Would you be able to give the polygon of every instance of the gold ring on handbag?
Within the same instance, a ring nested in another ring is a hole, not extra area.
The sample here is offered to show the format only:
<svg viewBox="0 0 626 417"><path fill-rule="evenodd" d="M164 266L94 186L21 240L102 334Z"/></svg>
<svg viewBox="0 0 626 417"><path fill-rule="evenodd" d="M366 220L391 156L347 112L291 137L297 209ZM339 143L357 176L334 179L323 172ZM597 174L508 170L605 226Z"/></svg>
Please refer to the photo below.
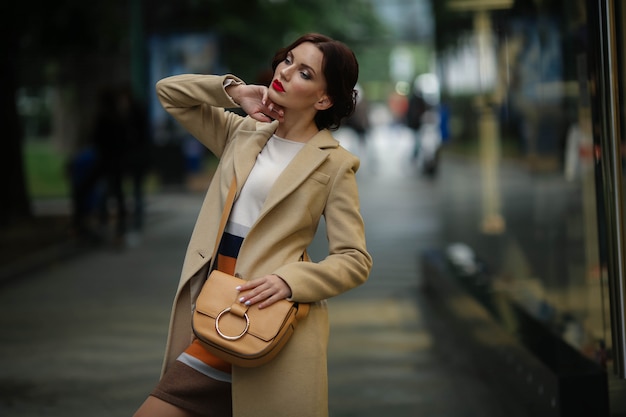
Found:
<svg viewBox="0 0 626 417"><path fill-rule="evenodd" d="M219 322L223 314L231 312L231 308L227 307L219 313L215 320L215 327L217 332L222 338L233 341L237 340L244 336L249 329L250 323L249 317L247 313L244 313L244 317L246 321L246 325L243 331L239 335L235 336L230 336L226 335L220 330L219 326Z"/></svg>

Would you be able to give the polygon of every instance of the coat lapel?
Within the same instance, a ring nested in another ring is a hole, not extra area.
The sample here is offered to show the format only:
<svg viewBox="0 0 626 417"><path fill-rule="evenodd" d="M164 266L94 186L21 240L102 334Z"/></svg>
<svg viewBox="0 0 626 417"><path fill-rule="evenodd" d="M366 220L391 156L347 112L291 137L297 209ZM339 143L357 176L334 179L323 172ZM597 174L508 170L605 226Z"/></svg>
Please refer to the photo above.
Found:
<svg viewBox="0 0 626 417"><path fill-rule="evenodd" d="M275 183L272 187L263 207L259 218L263 217L263 215L296 189L325 161L328 156L327 148L334 148L338 146L338 143L327 130L323 130L308 141L306 145L298 152L294 158L280 175Z"/></svg>
<svg viewBox="0 0 626 417"><path fill-rule="evenodd" d="M250 137L242 140L238 140L235 145L234 160L234 167L237 184L237 191L239 192L244 184L256 161L256 158L277 128L278 122L276 121L271 123L267 123L257 122L256 131L250 131Z"/></svg>

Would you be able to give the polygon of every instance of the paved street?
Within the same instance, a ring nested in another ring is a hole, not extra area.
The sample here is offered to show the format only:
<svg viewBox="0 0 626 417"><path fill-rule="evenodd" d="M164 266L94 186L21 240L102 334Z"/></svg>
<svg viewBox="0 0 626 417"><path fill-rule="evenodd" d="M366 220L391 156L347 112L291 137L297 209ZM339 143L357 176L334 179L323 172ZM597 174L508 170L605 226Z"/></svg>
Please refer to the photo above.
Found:
<svg viewBox="0 0 626 417"><path fill-rule="evenodd" d="M139 245L122 251L99 249L48 265L0 287L0 416L12 417L59 416L119 417L131 415L158 379L172 297L178 278L186 245L203 195L184 193L169 193L151 197L149 208L150 223ZM331 337L329 368L331 417L427 416L450 417L472 416L493 417L511 416L484 385L448 328L445 317L437 315L436 307L420 290L419 254L422 250L439 245L437 182L424 179L413 173L408 160L413 140L406 130L380 126L375 128L366 149L360 149L349 132L338 132L345 146L362 156L363 164L359 176L363 214L367 225L368 246L376 262L370 279L365 286L330 301ZM314 260L324 254L323 230L311 251Z"/></svg>

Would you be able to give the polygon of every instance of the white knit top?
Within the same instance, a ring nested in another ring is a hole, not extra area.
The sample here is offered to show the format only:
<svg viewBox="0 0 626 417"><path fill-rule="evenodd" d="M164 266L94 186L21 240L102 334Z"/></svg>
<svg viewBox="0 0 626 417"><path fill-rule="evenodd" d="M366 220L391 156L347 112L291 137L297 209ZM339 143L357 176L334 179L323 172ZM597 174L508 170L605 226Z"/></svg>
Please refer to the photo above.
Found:
<svg viewBox="0 0 626 417"><path fill-rule="evenodd" d="M270 189L284 169L304 146L304 143L292 141L273 135L257 157L255 164L233 206L226 229L228 233L241 237L245 237L259 215Z"/></svg>

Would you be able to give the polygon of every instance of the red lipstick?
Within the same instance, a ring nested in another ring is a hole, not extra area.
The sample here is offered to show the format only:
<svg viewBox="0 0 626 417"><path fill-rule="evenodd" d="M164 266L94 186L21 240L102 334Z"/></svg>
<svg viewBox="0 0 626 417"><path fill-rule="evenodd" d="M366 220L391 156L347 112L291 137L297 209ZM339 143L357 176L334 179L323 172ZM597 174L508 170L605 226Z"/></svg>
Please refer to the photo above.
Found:
<svg viewBox="0 0 626 417"><path fill-rule="evenodd" d="M283 92L285 91L283 86L281 82L277 80L274 80L272 84L272 86L275 90L279 92Z"/></svg>

